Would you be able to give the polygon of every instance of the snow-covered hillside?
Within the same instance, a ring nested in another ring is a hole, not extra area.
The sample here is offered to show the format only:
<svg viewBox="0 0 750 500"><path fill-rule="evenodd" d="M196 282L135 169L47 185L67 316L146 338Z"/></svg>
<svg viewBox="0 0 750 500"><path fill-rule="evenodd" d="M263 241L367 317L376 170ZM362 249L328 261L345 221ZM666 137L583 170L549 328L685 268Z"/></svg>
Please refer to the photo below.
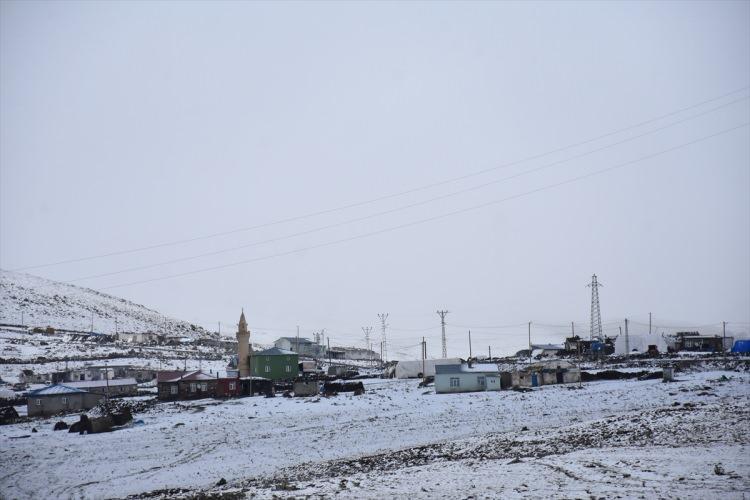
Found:
<svg viewBox="0 0 750 500"><path fill-rule="evenodd" d="M32 327L44 327L51 326L56 328L86 331L91 330L92 312L94 331L100 333L114 333L116 328L121 332L142 332L151 331L173 335L181 335L194 338L212 335L203 328L184 321L166 317L156 311L120 298L98 292L94 290L54 281L26 274L0 270L0 324L20 324L23 316L23 324Z"/></svg>

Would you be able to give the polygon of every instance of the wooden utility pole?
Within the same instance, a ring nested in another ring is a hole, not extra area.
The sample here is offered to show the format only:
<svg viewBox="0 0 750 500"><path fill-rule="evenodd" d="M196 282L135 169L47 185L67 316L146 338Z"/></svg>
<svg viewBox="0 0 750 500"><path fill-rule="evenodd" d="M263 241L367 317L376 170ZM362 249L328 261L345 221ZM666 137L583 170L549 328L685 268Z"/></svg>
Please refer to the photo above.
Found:
<svg viewBox="0 0 750 500"><path fill-rule="evenodd" d="M423 381L427 382L426 381L425 361L426 357L426 344L425 337L423 337L422 344L422 369Z"/></svg>
<svg viewBox="0 0 750 500"><path fill-rule="evenodd" d="M468 333L469 347L469 358L473 357L472 356L472 350L471 337L471 333L469 329Z"/></svg>
<svg viewBox="0 0 750 500"><path fill-rule="evenodd" d="M491 346L488 346L488 350L489 358L490 362L492 359L491 350Z"/></svg>
<svg viewBox="0 0 750 500"><path fill-rule="evenodd" d="M652 333L652 314L653 313L649 312L649 335L653 334Z"/></svg>
<svg viewBox="0 0 750 500"><path fill-rule="evenodd" d="M722 324L723 338L722 345L722 349L726 354L726 321L723 321Z"/></svg>
<svg viewBox="0 0 750 500"><path fill-rule="evenodd" d="M330 342L330 338L327 338L327 342L329 363L329 368L330 370L331 362L331 355Z"/></svg>
<svg viewBox="0 0 750 500"><path fill-rule="evenodd" d="M108 376L108 363L105 359L105 370L106 390L106 398L108 404L109 402L109 383Z"/></svg>

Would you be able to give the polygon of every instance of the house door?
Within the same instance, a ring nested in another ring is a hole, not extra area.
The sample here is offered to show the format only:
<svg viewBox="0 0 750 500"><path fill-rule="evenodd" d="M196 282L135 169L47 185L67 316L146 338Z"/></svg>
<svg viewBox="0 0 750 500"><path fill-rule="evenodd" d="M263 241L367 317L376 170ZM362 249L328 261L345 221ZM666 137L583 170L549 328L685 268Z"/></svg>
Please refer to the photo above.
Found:
<svg viewBox="0 0 750 500"><path fill-rule="evenodd" d="M538 385L538 377L536 373L532 373L531 376L531 383L532 387L537 387Z"/></svg>
<svg viewBox="0 0 750 500"><path fill-rule="evenodd" d="M558 384L562 384L563 382L563 372L559 370L556 373L556 380Z"/></svg>

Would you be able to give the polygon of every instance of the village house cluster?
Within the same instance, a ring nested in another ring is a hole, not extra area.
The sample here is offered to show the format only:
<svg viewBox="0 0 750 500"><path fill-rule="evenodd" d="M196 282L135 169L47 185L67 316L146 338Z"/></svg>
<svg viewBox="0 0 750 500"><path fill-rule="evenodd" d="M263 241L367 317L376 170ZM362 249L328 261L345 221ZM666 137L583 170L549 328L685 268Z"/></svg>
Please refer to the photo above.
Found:
<svg viewBox="0 0 750 500"><path fill-rule="evenodd" d="M518 351L512 364L497 359L457 358L409 360L383 364L378 355L371 350L345 347L330 348L317 341L296 337L281 337L268 349L254 350L250 341L251 334L243 311L240 316L235 342L223 341L221 347L231 346L235 353L224 371L205 370L159 370L122 364L90 364L42 374L25 368L18 377L21 384L50 384L27 393L28 416L44 416L91 409L106 399L139 395L139 383L155 385L158 399L163 401L269 395L281 390L285 395L313 396L322 392L363 391L361 384L340 384L333 380L356 378L359 374L355 365L347 364L347 360L378 362L383 369L382 376L402 379L415 378L434 383L435 392L439 394L484 391L499 391L514 388L530 388L554 384L581 383L582 371L576 361L606 357L614 353L614 338L608 337L586 339L576 336L567 337L564 344L530 344L530 349ZM717 336L701 335L697 332L679 332L669 340L668 351L722 352L726 350L727 339ZM148 333L135 335L123 333L119 340L136 343L164 341ZM735 342L731 351L747 353L750 349L750 341ZM659 356L656 346L650 346L645 356ZM322 360L328 360L327 372L322 369Z"/></svg>

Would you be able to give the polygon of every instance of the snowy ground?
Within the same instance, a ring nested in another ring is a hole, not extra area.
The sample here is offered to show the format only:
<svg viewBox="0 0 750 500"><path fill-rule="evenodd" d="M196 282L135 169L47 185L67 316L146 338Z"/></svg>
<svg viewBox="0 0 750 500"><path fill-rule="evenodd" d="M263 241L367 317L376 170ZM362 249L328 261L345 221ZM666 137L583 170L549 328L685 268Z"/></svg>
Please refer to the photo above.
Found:
<svg viewBox="0 0 750 500"><path fill-rule="evenodd" d="M680 373L676 383L631 380L587 383L581 390L549 385L529 393L512 392L435 395L433 390L419 389L415 380L368 380L366 395L325 398L248 398L223 402L208 400L186 403L163 403L135 416L146 424L111 433L86 436L51 431L55 419L0 427L0 495L4 498L110 498L161 490L164 496L226 493L259 497L313 495L376 498L402 496L425 497L553 497L624 496L628 497L739 498L750 489L750 390L748 375L735 372ZM228 481L223 487L214 486L222 477ZM716 381L724 374L732 379L726 382Z"/></svg>

